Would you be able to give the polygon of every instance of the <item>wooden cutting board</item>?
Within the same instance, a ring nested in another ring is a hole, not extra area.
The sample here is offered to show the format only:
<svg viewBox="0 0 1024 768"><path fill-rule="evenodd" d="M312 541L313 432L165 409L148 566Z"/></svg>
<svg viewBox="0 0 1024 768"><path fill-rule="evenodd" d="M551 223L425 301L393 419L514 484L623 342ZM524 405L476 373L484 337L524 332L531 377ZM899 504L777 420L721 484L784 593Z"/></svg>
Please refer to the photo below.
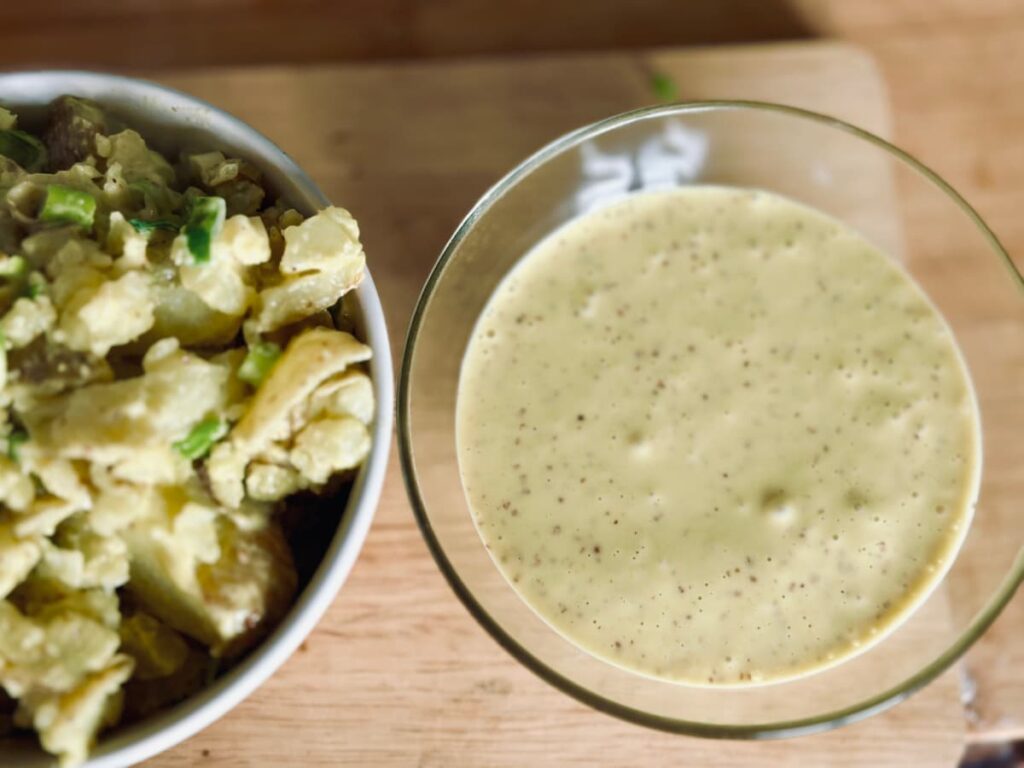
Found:
<svg viewBox="0 0 1024 768"><path fill-rule="evenodd" d="M955 669L906 703L862 723L822 735L767 743L714 742L653 732L589 710L522 669L467 614L437 570L417 530L394 456L373 531L347 585L304 647L268 683L224 719L186 743L146 764L155 767L304 765L462 766L667 765L764 766L948 766L956 763L964 745L964 721ZM164 74L156 79L218 104L269 135L305 168L333 201L351 209L359 219L371 268L382 294L397 358L413 305L431 265L459 220L485 189L525 156L565 131L595 119L655 101L650 82L653 70L671 75L683 98L747 98L779 101L837 115L886 136L891 130L885 90L873 62L857 50L840 44L820 43L620 54L469 61L459 63L218 70Z"/></svg>

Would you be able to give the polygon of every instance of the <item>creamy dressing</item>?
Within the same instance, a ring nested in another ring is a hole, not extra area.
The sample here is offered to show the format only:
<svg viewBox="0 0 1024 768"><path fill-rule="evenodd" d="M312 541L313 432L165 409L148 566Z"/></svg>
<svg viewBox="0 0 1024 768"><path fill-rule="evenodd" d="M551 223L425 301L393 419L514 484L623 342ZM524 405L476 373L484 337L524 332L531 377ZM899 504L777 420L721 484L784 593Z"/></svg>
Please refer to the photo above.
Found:
<svg viewBox="0 0 1024 768"><path fill-rule="evenodd" d="M572 221L529 252L498 287L478 321L463 362L457 408L458 454L465 490L479 532L498 566L529 606L565 637L595 656L641 674L695 685L748 685L796 676L836 663L867 647L899 624L942 578L970 522L979 478L979 427L971 385L950 331L916 284L894 262L851 229L826 215L770 193L718 187L693 187L638 195Z"/></svg>

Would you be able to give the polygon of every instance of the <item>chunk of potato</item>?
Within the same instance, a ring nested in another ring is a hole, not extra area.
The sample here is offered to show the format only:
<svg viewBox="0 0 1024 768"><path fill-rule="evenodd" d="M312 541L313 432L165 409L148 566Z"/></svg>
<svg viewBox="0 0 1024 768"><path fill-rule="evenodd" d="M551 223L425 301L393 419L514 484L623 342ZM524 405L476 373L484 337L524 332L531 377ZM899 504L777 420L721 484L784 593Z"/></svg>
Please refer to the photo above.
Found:
<svg viewBox="0 0 1024 768"><path fill-rule="evenodd" d="M287 609L295 592L297 579L289 548L278 525L265 517L261 526L243 529L225 514L201 514L199 505L186 503L176 509L173 500L160 515L137 522L123 534L131 554L131 580L126 587L144 609L175 629L209 646L213 656L233 656L251 646ZM189 518L183 522L180 518L184 512Z"/></svg>
<svg viewBox="0 0 1024 768"><path fill-rule="evenodd" d="M262 220L258 217L250 217L242 215L236 215L228 217L221 231L213 244L211 262L228 258L242 265L253 266L267 262L271 255L268 234Z"/></svg>
<svg viewBox="0 0 1024 768"><path fill-rule="evenodd" d="M26 474L34 474L40 481L44 489L54 496L69 502L77 509L88 509L92 502L92 495L79 473L79 469L70 460L58 458L39 450L38 445L30 442L21 448L21 471Z"/></svg>
<svg viewBox="0 0 1024 768"><path fill-rule="evenodd" d="M44 138L54 167L63 168L85 160L95 154L97 134L110 132L113 122L98 105L91 101L66 95L58 98L50 105L46 130Z"/></svg>
<svg viewBox="0 0 1024 768"><path fill-rule="evenodd" d="M150 332L142 339L143 343L151 342L161 338L174 337L185 347L218 347L229 343L238 333L243 319L239 316L233 316L213 309L197 295L175 280L171 282L161 282L153 285L154 305L154 324Z"/></svg>
<svg viewBox="0 0 1024 768"><path fill-rule="evenodd" d="M193 292L211 309L232 316L243 316L257 293L247 282L243 266L232 260L224 259L212 259L208 264L184 264L178 268L183 287Z"/></svg>
<svg viewBox="0 0 1024 768"><path fill-rule="evenodd" d="M80 239L65 229L54 231L50 238L43 238L45 231L32 237L40 238L40 243L26 252L34 254L28 258L39 267L43 267L51 280L50 295L57 309L61 311L75 293L89 289L96 290L104 283L106 272L113 264L112 258L101 250L93 241ZM59 248L52 256L49 251L59 244Z"/></svg>
<svg viewBox="0 0 1024 768"><path fill-rule="evenodd" d="M134 340L151 328L154 322L154 302L150 294L148 280L140 271L130 271L115 280L109 280L94 286L83 287L70 296L61 311L59 324L60 338L70 349L90 352L99 357L105 356L110 349Z"/></svg>
<svg viewBox="0 0 1024 768"><path fill-rule="evenodd" d="M92 618L71 610L60 610L41 618L24 615L9 601L0 601L0 683L12 697L21 698L33 689L46 689L54 691L68 691L88 674L103 668L113 657L121 641L117 632Z"/></svg>
<svg viewBox="0 0 1024 768"><path fill-rule="evenodd" d="M80 516L70 520L59 528L53 541L46 540L43 544L43 554L40 570L40 576L57 579L68 587L74 589L100 588L111 591L126 583L129 575L127 548L122 540L115 536L102 536L91 530Z"/></svg>
<svg viewBox="0 0 1024 768"><path fill-rule="evenodd" d="M289 438L292 432L291 415L308 397L322 381L344 370L347 366L369 359L372 350L347 333L315 327L294 338L252 399L248 409L226 439L215 447L207 464L207 468L214 494L221 503L229 507L237 507L244 495L243 482L247 463L275 442Z"/></svg>
<svg viewBox="0 0 1024 768"><path fill-rule="evenodd" d="M194 264L184 234L174 238L170 257L178 266L181 284L201 298L208 307L222 313L233 316L243 316L256 296L250 267L266 261L270 258L270 245L262 220L237 214L227 219L212 243L211 256L207 263Z"/></svg>
<svg viewBox="0 0 1024 768"><path fill-rule="evenodd" d="M359 225L347 210L337 207L328 207L296 226L287 226L282 233L286 244L279 270L284 274L296 274L312 271L362 271L365 264L365 256L359 240Z"/></svg>
<svg viewBox="0 0 1024 768"><path fill-rule="evenodd" d="M10 519L15 535L20 538L28 538L38 536L53 536L58 526L67 519L82 509L75 504L67 500L52 496L46 496L35 499L25 511L19 512Z"/></svg>
<svg viewBox="0 0 1024 768"><path fill-rule="evenodd" d="M161 186L171 186L175 178L174 170L162 155L148 148L143 138L138 132L128 129L109 136L96 136L96 147L99 155L107 160L108 165L120 164L122 177L128 182L141 181L148 181Z"/></svg>
<svg viewBox="0 0 1024 768"><path fill-rule="evenodd" d="M148 450L155 450L160 457L170 457L170 443L185 436L194 425L211 413L220 413L226 404L227 380L230 373L227 367L180 350L150 365L144 360L144 375L115 382L82 387L61 398L51 412L35 411L24 414L32 439L41 449L65 458L84 459L110 466L136 461ZM150 471L157 473L160 465L149 463Z"/></svg>
<svg viewBox="0 0 1024 768"><path fill-rule="evenodd" d="M31 725L38 732L41 745L50 753L59 757L61 768L71 768L84 762L99 732L104 728L114 724L119 720L123 698L122 686L131 676L133 663L129 657L118 654L103 668L86 676L72 690L57 692L42 689L29 692L19 702L19 710L16 716L23 725Z"/></svg>
<svg viewBox="0 0 1024 768"><path fill-rule="evenodd" d="M4 456L0 456L0 501L8 508L17 512L27 511L35 498L35 487L30 477L14 462Z"/></svg>
<svg viewBox="0 0 1024 768"><path fill-rule="evenodd" d="M12 526L9 522L0 523L0 599L6 598L15 587L22 582L40 560L42 552L41 543L39 538L22 539L15 536Z"/></svg>
<svg viewBox="0 0 1024 768"><path fill-rule="evenodd" d="M106 239L107 249L112 253L119 255L113 266L118 274L131 270L140 270L148 267L147 250L147 237L135 229L120 211L112 211L109 220L109 227Z"/></svg>
<svg viewBox="0 0 1024 768"><path fill-rule="evenodd" d="M373 419L375 404L373 385L368 375L362 371L353 369L334 376L322 383L310 397L307 421L323 416L350 416L368 425Z"/></svg>
<svg viewBox="0 0 1024 768"><path fill-rule="evenodd" d="M364 362L371 357L371 349L347 333L316 327L293 339L253 398L249 409L231 433L231 440L255 452L274 441L288 436L288 422L291 411L302 403L322 381L356 363Z"/></svg>
<svg viewBox="0 0 1024 768"><path fill-rule="evenodd" d="M238 176L240 160L228 160L220 151L212 151L203 153L192 154L187 157L188 168L192 175L193 180L208 188L232 180Z"/></svg>
<svg viewBox="0 0 1024 768"><path fill-rule="evenodd" d="M245 480L246 495L250 498L259 501L277 501L296 492L304 487L302 479L296 471L290 467L260 462L253 462L247 469Z"/></svg>
<svg viewBox="0 0 1024 768"><path fill-rule="evenodd" d="M334 305L342 296L360 283L363 276L363 265L352 261L346 268L325 272L315 272L287 277L281 284L260 291L258 303L260 308L254 322L254 330L258 333L266 333L296 322Z"/></svg>
<svg viewBox="0 0 1024 768"><path fill-rule="evenodd" d="M315 484L323 484L335 473L357 467L369 455L370 437L365 424L351 417L330 417L313 421L297 434L290 456L291 462L306 479Z"/></svg>
<svg viewBox="0 0 1024 768"><path fill-rule="evenodd" d="M100 465L91 465L91 478L96 490L92 508L89 514L91 527L99 534L107 536L114 534L130 525L137 519L151 514L156 506L161 503L157 489L153 485L124 482L109 469Z"/></svg>
<svg viewBox="0 0 1024 768"><path fill-rule="evenodd" d="M25 297L18 298L12 307L0 320L0 331L10 348L22 348L52 328L56 322L57 314L48 296L40 296L33 299Z"/></svg>
<svg viewBox="0 0 1024 768"><path fill-rule="evenodd" d="M34 571L16 590L16 602L24 614L40 622L45 622L54 617L69 613L75 614L92 620L115 631L120 627L121 619L119 599L117 593L102 588L72 589L58 581L44 577L38 571Z"/></svg>

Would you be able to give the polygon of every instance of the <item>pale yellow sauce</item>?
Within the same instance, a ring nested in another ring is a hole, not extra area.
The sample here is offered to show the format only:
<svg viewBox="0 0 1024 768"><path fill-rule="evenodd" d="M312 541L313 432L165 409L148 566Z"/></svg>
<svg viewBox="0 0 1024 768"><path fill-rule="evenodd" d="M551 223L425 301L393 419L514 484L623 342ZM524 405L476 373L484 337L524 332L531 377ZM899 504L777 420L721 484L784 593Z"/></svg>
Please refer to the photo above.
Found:
<svg viewBox="0 0 1024 768"><path fill-rule="evenodd" d="M494 292L475 329L462 366L457 414L458 454L466 494L481 536L501 570L526 602L555 629L589 653L638 673L690 684L755 684L805 674L856 654L892 629L921 602L947 569L971 520L979 473L979 429L972 389L950 331L915 283L895 263L851 229L826 215L772 194L714 186L639 194L568 223L524 257Z"/></svg>

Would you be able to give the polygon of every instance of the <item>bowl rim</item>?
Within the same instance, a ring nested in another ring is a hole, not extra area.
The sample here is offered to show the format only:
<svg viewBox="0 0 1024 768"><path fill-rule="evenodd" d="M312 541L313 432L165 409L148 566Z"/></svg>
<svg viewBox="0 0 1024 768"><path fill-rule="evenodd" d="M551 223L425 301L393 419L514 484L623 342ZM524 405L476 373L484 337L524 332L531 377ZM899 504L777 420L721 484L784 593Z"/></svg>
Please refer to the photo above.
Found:
<svg viewBox="0 0 1024 768"><path fill-rule="evenodd" d="M613 701L579 684L544 663L510 635L477 600L448 557L435 532L418 484L411 421L411 368L423 320L435 290L460 242L507 190L550 159L590 139L628 125L650 119L714 111L749 111L773 113L808 121L847 133L876 146L928 179L959 206L1008 269L1010 276L1024 295L1024 278L1004 247L974 208L939 174L907 152L875 134L838 118L790 105L754 100L695 100L640 108L604 118L569 132L543 146L512 169L481 196L459 224L441 252L419 296L408 327L400 368L397 401L397 434L400 464L408 496L427 546L448 583L470 614L509 654L544 681L586 705L629 722L667 732L708 738L761 740L793 737L821 732L858 721L884 711L909 697L951 667L994 621L1024 580L1024 548L1018 553L1006 578L952 645L930 663L900 683L848 707L810 717L738 726L700 722L657 715Z"/></svg>
<svg viewBox="0 0 1024 768"><path fill-rule="evenodd" d="M338 594L361 551L380 500L389 459L394 409L394 380L390 344L382 305L369 269L356 291L367 342L373 353L370 365L376 403L370 453L358 474L330 544L314 574L284 618L239 664L196 694L105 739L101 738L82 768L119 768L141 762L190 738L234 708L281 667L309 635ZM50 100L61 93L87 93L102 102L102 92L114 90L138 100L139 115L184 111L203 117L205 130L241 141L260 155L258 164L271 166L288 180L289 191L297 206L314 209L330 205L330 201L288 154L260 132L232 114L182 91L145 79L93 71L60 69L0 72L0 95L6 103L18 103L17 96L6 95L12 87L43 89ZM33 756L28 763L34 766L38 760Z"/></svg>

